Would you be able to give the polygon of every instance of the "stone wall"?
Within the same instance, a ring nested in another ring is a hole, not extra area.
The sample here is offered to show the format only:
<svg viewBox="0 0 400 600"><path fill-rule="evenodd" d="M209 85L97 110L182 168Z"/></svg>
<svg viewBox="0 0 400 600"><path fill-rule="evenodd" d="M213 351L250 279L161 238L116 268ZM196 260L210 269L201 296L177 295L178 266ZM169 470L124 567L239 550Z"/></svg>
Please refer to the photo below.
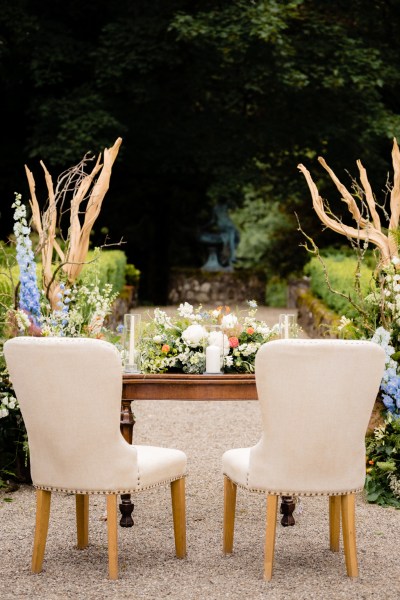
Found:
<svg viewBox="0 0 400 600"><path fill-rule="evenodd" d="M106 324L110 329L115 330L117 326L123 323L123 318L125 314L129 313L132 308L136 307L138 303L137 290L137 286L125 286L121 291L119 295L113 303L111 314L106 317Z"/></svg>
<svg viewBox="0 0 400 600"><path fill-rule="evenodd" d="M310 338L335 338L338 336L330 331L332 327L338 324L339 316L328 308L322 301L312 295L307 277L303 279L291 281L288 286L288 306L292 308L296 307L298 310L298 322Z"/></svg>
<svg viewBox="0 0 400 600"><path fill-rule="evenodd" d="M209 272L198 269L173 269L170 273L168 292L168 303L173 305L182 303L186 301L192 304L229 305L243 304L248 300L255 300L260 304L265 304L265 292L266 280L263 273L247 270L241 270L230 272Z"/></svg>

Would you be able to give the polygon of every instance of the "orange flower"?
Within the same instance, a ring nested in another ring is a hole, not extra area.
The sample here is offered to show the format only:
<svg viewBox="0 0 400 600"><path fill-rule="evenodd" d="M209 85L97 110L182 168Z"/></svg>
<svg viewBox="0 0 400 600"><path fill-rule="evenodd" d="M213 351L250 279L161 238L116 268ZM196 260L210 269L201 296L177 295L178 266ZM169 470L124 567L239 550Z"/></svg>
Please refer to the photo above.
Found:
<svg viewBox="0 0 400 600"><path fill-rule="evenodd" d="M239 341L237 337L233 336L229 338L229 343L230 347L235 348L239 345Z"/></svg>
<svg viewBox="0 0 400 600"><path fill-rule="evenodd" d="M164 344L161 349L162 352L164 353L168 353L170 349L170 346L168 344Z"/></svg>
<svg viewBox="0 0 400 600"><path fill-rule="evenodd" d="M255 331L253 327L248 327L246 331L247 334L250 335L254 334L254 330Z"/></svg>
<svg viewBox="0 0 400 600"><path fill-rule="evenodd" d="M373 460L369 460L368 463L368 464L373 465L374 463L374 461Z"/></svg>

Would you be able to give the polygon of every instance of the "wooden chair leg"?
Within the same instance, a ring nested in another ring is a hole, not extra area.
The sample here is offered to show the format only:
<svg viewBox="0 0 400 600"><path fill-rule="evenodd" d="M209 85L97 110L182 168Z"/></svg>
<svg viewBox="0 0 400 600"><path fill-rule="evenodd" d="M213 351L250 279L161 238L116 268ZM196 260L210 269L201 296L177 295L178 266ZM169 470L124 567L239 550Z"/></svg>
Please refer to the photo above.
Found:
<svg viewBox="0 0 400 600"><path fill-rule="evenodd" d="M186 514L185 491L185 478L183 477L179 479L171 482L171 495L175 543L176 555L179 558L184 558L186 555Z"/></svg>
<svg viewBox="0 0 400 600"><path fill-rule="evenodd" d="M46 490L36 490L36 521L32 562L32 572L37 573L41 572L46 544L48 529L50 510L51 496L51 492Z"/></svg>
<svg viewBox="0 0 400 600"><path fill-rule="evenodd" d="M329 520L330 550L333 552L339 552L340 536L340 516L341 496L330 496L329 499Z"/></svg>
<svg viewBox="0 0 400 600"><path fill-rule="evenodd" d="M86 494L76 494L76 514L77 536L77 546L80 550L88 546L88 527L89 505L89 496Z"/></svg>
<svg viewBox="0 0 400 600"><path fill-rule="evenodd" d="M276 531L278 501L279 497L275 495L267 495L266 535L265 542L264 574L264 580L270 581L272 577Z"/></svg>
<svg viewBox="0 0 400 600"><path fill-rule="evenodd" d="M223 551L226 555L232 553L233 549L235 514L236 507L237 485L226 476L224 476L224 505L223 528Z"/></svg>
<svg viewBox="0 0 400 600"><path fill-rule="evenodd" d="M342 528L344 549L347 573L349 577L358 577L358 568L356 544L355 517L355 494L349 494L341 496Z"/></svg>
<svg viewBox="0 0 400 600"><path fill-rule="evenodd" d="M107 520L108 542L109 577L109 579L114 580L118 579L118 550L117 527L117 494L107 495Z"/></svg>

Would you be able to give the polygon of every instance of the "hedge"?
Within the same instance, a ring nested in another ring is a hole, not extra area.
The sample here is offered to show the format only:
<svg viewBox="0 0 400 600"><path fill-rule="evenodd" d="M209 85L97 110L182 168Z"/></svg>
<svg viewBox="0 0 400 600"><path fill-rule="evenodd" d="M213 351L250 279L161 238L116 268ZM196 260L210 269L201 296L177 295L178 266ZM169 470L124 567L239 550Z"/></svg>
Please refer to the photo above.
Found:
<svg viewBox="0 0 400 600"><path fill-rule="evenodd" d="M310 276L310 288L312 293L323 301L331 310L340 315L344 315L350 318L356 316L356 311L348 300L330 291L327 284L323 267L320 261L317 257L313 257L304 267L305 274ZM334 256L324 257L322 259L326 267L331 287L349 296L357 303L357 294L355 290L355 284L358 265L356 258L351 256L343 256L339 254ZM364 297L370 292L373 287L373 269L368 266L363 262L360 266L359 273L359 279L362 296Z"/></svg>
<svg viewBox="0 0 400 600"><path fill-rule="evenodd" d="M88 261L95 259L95 271L99 281L99 285L103 287L105 283L111 283L113 287L113 291L117 293L121 291L125 284L125 272L127 261L125 253L121 250L107 250L100 252L97 259L93 250L88 253ZM7 268L4 264L0 268L0 297L0 301L6 302L7 297L11 300L13 292L13 287L10 278L7 274ZM82 282L89 280L93 277L93 263L84 267L80 279ZM19 267L15 263L10 269L12 280L15 285L19 282ZM41 281L41 264L37 263L37 275L38 281Z"/></svg>

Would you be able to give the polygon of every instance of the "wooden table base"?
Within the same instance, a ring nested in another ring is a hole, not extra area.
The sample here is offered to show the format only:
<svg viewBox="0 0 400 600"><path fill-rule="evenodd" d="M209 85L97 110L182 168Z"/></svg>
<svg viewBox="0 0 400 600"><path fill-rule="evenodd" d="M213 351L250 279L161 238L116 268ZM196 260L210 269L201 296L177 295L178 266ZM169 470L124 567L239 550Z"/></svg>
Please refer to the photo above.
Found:
<svg viewBox="0 0 400 600"><path fill-rule="evenodd" d="M258 400L254 375L244 374L203 375L167 374L123 374L123 391L121 405L121 417L120 426L123 437L131 445L133 441L133 428L135 423L131 408L132 400L188 400L201 401ZM134 508L130 494L123 494L121 498L121 502L119 506L121 514L120 527L132 527L134 523L132 516ZM282 515L281 523L283 527L295 525L293 514L295 503L293 497L289 496L282 496L280 511Z"/></svg>

